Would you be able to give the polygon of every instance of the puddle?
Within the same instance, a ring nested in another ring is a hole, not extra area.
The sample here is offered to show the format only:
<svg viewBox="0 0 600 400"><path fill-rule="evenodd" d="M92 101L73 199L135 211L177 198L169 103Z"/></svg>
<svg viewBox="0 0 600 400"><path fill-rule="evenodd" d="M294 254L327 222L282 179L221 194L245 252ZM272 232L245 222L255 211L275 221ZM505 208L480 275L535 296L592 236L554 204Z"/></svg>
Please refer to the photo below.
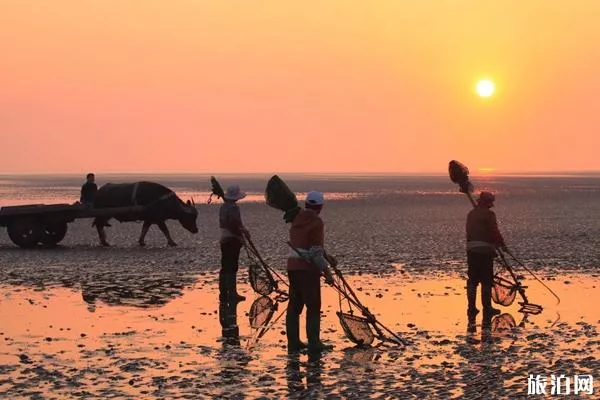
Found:
<svg viewBox="0 0 600 400"><path fill-rule="evenodd" d="M493 321L494 331L482 330L479 325L473 333L467 333L465 282L457 277L441 276L425 277L397 273L382 277L367 275L346 277L358 296L383 324L412 343L407 348L383 346L357 350L344 336L335 313L339 309L337 293L329 287L323 287L322 337L336 345L334 350L315 359L306 356L288 357L285 348L285 303L280 303L271 320L277 322L266 332L251 327L248 315L254 297L248 284L238 286L249 299L232 309L219 308L214 277L210 274L176 279L158 274L136 276L114 283L110 276L98 275L81 284L40 288L16 285L0 285L0 397L65 398L77 397L174 398L316 398L337 397L361 399L368 398L517 398L527 396L527 378L529 374L593 375L598 380L600 345L597 333L600 317L594 299L597 295L600 278L581 274L556 277L546 281L561 297L560 304L538 284L530 279L527 293L530 301L545 306L543 313L522 318L517 304L502 309L505 315ZM227 327L236 321L239 332Z"/></svg>

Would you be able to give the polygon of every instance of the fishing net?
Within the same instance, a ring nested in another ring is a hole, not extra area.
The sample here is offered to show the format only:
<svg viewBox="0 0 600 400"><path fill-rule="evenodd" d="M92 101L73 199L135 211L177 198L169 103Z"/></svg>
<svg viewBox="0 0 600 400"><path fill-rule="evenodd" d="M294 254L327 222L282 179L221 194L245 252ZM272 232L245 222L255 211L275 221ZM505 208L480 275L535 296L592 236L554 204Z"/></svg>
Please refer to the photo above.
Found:
<svg viewBox="0 0 600 400"><path fill-rule="evenodd" d="M249 267L249 279L251 286L255 292L263 296L268 296L273 292L275 288L274 283L272 279L264 268L256 263L252 263Z"/></svg>
<svg viewBox="0 0 600 400"><path fill-rule="evenodd" d="M357 345L362 346L372 345L375 337L369 325L369 321L365 318L351 314L341 312L337 312L341 325L347 338Z"/></svg>
<svg viewBox="0 0 600 400"><path fill-rule="evenodd" d="M292 222L301 209L298 205L298 202L294 193L289 188L284 181L275 174L268 182L265 192L265 200L268 205L284 212L284 219L287 223Z"/></svg>
<svg viewBox="0 0 600 400"><path fill-rule="evenodd" d="M491 326L493 332L498 332L507 331L512 329L516 327L516 322L511 314L505 313L495 317L492 321Z"/></svg>
<svg viewBox="0 0 600 400"><path fill-rule="evenodd" d="M492 300L497 304L504 306L510 306L514 301L516 297L517 293L517 285L511 281L497 274L494 277L492 289Z"/></svg>
<svg viewBox="0 0 600 400"><path fill-rule="evenodd" d="M464 193L471 193L474 189L472 184L469 180L469 171L467 167L463 164L455 160L449 161L449 174L451 181L459 185L460 187L460 191Z"/></svg>
<svg viewBox="0 0 600 400"><path fill-rule="evenodd" d="M272 318L276 308L276 303L270 298L265 296L261 296L254 301L251 306L249 313L249 319L251 328L258 329L264 327L269 323Z"/></svg>
<svg viewBox="0 0 600 400"><path fill-rule="evenodd" d="M218 197L216 198L224 198L224 191L220 184L214 176L211 176L210 180L211 184L211 193L209 197L208 203L210 204L212 201L212 196L214 195Z"/></svg>

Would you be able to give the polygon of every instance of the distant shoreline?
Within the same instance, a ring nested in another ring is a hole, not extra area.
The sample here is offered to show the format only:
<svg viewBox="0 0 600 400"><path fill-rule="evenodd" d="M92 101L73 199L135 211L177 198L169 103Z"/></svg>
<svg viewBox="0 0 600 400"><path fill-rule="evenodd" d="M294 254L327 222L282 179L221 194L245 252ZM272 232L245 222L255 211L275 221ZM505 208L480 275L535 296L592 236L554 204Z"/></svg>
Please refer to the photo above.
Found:
<svg viewBox="0 0 600 400"><path fill-rule="evenodd" d="M126 176L137 177L153 177L157 176L178 177L203 177L210 178L210 176L223 177L240 177L257 178L270 177L276 174L281 176L285 176L292 179L296 178L367 178L396 177L400 178L405 177L448 177L447 172L434 173L422 172L349 172L345 173L327 172L320 173L308 172L253 172L249 173L245 172L217 172L211 173L199 172L109 172L93 171L96 175L108 177ZM480 173L476 171L471 173L472 177L484 178L505 177L559 178L562 177L600 177L600 170L598 171L560 171L526 172ZM84 176L89 171L85 170L80 173L68 172L46 173L27 172L19 173L0 173L0 178L21 178L25 177L34 178L59 177L72 178Z"/></svg>

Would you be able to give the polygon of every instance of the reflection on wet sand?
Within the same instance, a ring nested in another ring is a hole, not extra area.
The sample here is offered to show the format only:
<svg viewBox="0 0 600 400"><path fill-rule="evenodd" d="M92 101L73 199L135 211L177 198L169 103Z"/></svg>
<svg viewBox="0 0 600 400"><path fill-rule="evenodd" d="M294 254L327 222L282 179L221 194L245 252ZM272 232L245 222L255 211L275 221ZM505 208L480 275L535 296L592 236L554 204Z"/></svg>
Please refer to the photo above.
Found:
<svg viewBox="0 0 600 400"><path fill-rule="evenodd" d="M501 339L494 336L494 332L492 329L492 318L486 317L481 326L480 339L476 339L477 331L477 326L469 324L464 345L457 350L466 362L461 362L462 392L462 396L467 399L486 398L502 398L508 393L505 393L502 370L504 359L503 349L497 345Z"/></svg>
<svg viewBox="0 0 600 400"><path fill-rule="evenodd" d="M600 367L597 339L598 316L594 302L584 301L596 293L600 279L587 276L568 276L569 284L553 283L563 298L559 308L553 309L541 289L530 286L531 295L547 307L542 314L521 319L514 308L504 309L512 316L500 315L487 324L476 325L475 332L467 332L463 280L459 278L422 279L403 275L381 276L348 276L366 306L393 330L413 342L407 347L383 346L356 350L344 336L335 313L338 306L337 293L324 287L322 329L325 337L336 345L335 351L324 353L317 362L304 353L293 359L287 357L283 320L279 321L251 346L246 346L257 330L250 326L248 302L220 307L215 284L198 281L194 288L172 289L179 293L172 298L168 284L155 279L157 293L168 301L149 307L123 307L118 305L138 304L138 293L151 293L151 279L130 287L135 296L123 293L120 301L95 301L96 311L90 314L76 287L39 290L28 287L0 286L0 371L0 398L55 396L59 398L81 397L160 398L286 398L340 397L351 398L481 398L482 392L501 398L520 397L527 390L526 379L529 373L597 374ZM112 284L110 279L100 277L93 286L104 288ZM561 312L562 320L553 327L554 312ZM246 294L251 292L247 285L241 285ZM577 285L578 290L568 290L569 285ZM279 304L279 312L287 304Z"/></svg>
<svg viewBox="0 0 600 400"><path fill-rule="evenodd" d="M88 311L95 311L97 300L113 306L154 307L163 305L175 298L181 296L184 288L194 284L198 278L179 274L142 275L122 274L114 275L99 274L91 276L87 276L81 283L82 298L88 305Z"/></svg>
<svg viewBox="0 0 600 400"><path fill-rule="evenodd" d="M221 301L219 304L219 320L221 327L221 339L222 346L217 355L217 360L220 370L219 376L221 380L214 394L215 398L234 399L242 399L246 397L246 386L242 377L249 375L247 367L251 359L245 350L241 348L239 328L237 321L237 315L238 301Z"/></svg>
<svg viewBox="0 0 600 400"><path fill-rule="evenodd" d="M288 398L322 398L324 387L321 379L322 369L322 354L318 352L315 353L308 353L308 361L302 362L299 354L291 354L287 355L286 375L289 393ZM304 378L306 378L306 383L304 383Z"/></svg>

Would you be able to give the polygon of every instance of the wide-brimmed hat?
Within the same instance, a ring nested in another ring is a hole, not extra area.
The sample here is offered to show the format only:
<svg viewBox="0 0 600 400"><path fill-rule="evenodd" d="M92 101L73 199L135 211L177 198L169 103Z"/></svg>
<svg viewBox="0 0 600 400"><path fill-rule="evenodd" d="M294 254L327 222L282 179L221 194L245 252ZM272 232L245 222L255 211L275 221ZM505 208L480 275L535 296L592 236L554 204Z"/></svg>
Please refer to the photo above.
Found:
<svg viewBox="0 0 600 400"><path fill-rule="evenodd" d="M236 201L245 198L247 194L240 189L239 185L233 185L228 187L225 193L224 198L227 200Z"/></svg>

